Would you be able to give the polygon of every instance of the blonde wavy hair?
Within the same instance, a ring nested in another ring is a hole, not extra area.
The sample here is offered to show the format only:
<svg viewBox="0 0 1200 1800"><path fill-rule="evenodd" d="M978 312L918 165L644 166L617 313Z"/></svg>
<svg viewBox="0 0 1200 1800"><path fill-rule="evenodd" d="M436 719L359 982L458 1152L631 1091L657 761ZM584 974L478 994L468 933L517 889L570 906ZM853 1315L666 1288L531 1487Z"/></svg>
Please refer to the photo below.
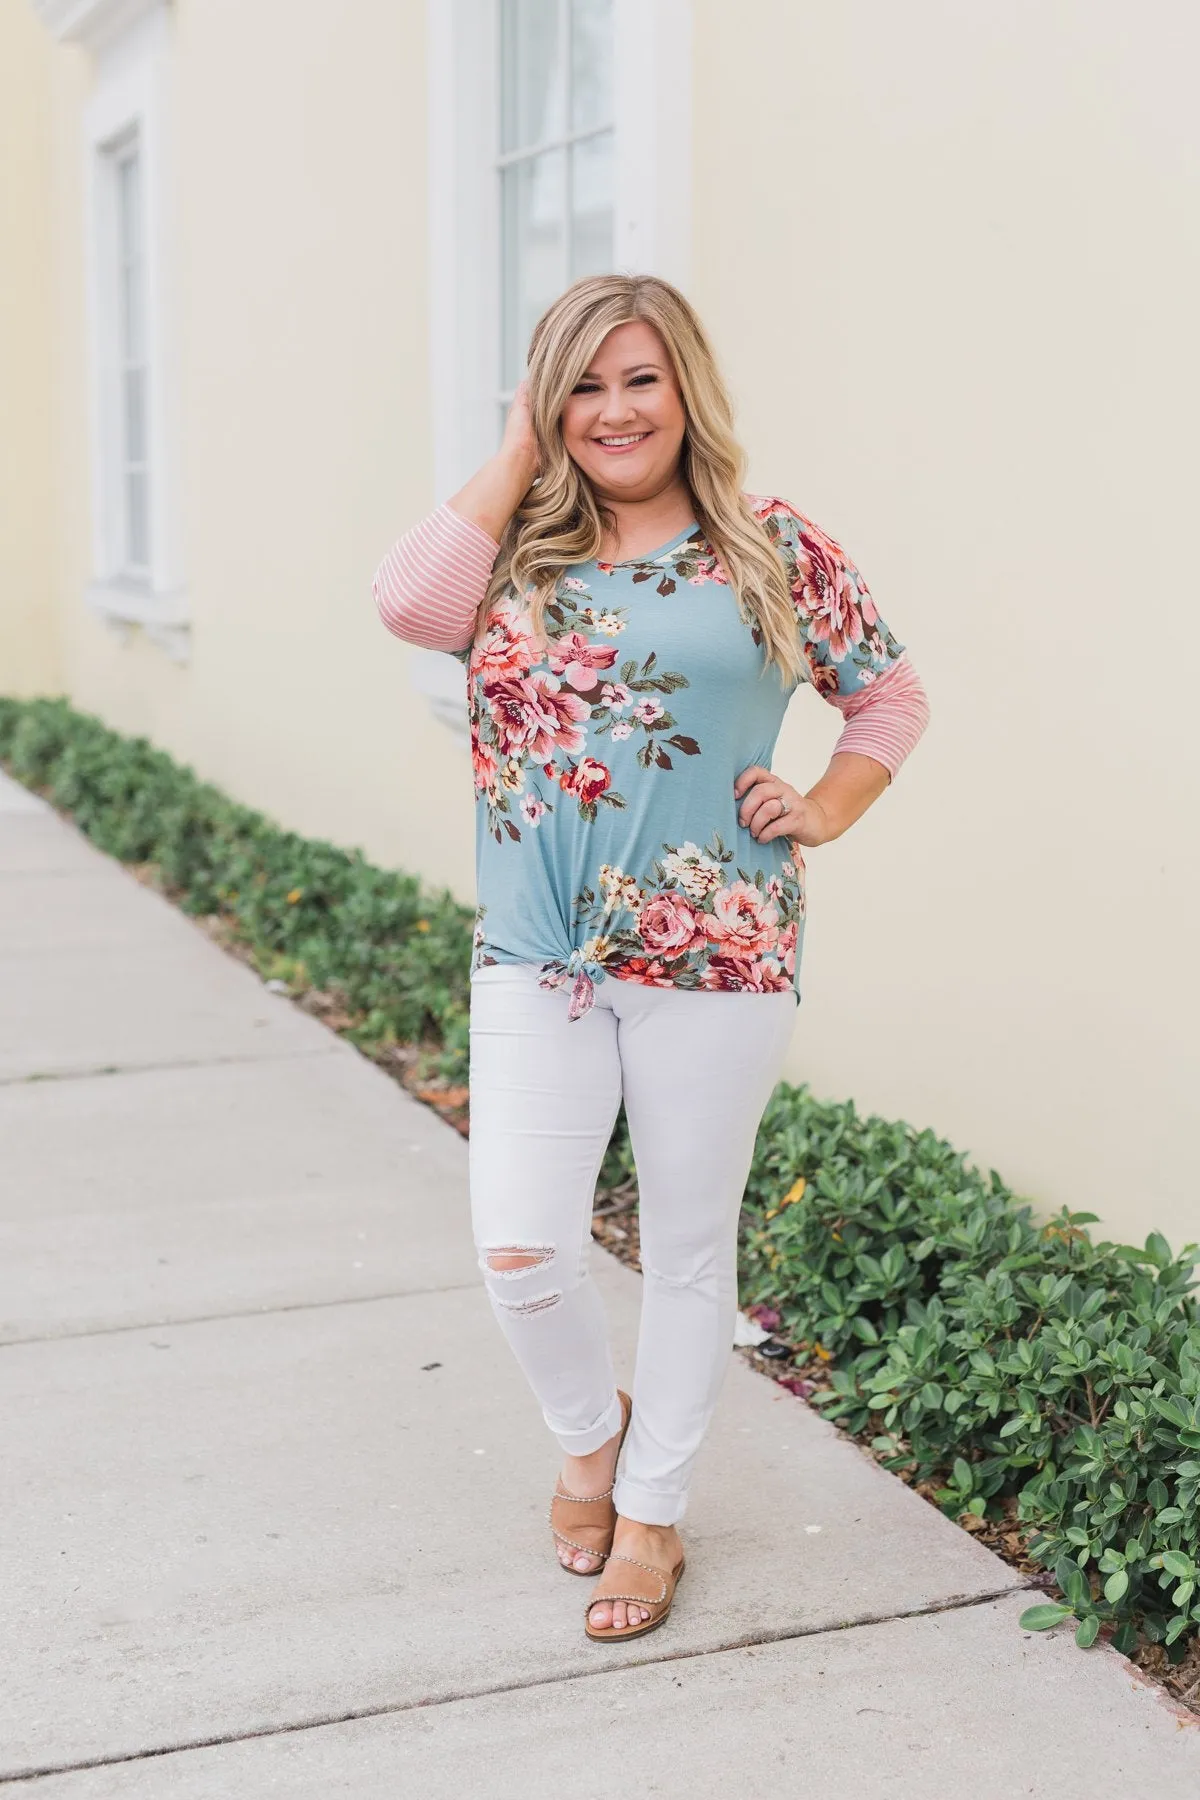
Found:
<svg viewBox="0 0 1200 1800"><path fill-rule="evenodd" d="M540 479L529 489L505 531L477 623L480 631L492 606L511 586L526 595L536 636L545 641L544 615L564 568L597 557L602 543L602 524L615 525L596 498L592 485L565 449L561 420L566 403L608 333L620 325L642 320L658 331L673 366L686 414L680 469L694 501L695 515L728 580L742 617L760 631L768 665L774 664L785 679L807 679L786 572L762 525L753 516L741 491L746 457L734 435L731 403L706 334L694 309L675 286L655 276L609 274L584 277L570 285L538 320L531 337L527 363L530 410L539 452Z"/></svg>

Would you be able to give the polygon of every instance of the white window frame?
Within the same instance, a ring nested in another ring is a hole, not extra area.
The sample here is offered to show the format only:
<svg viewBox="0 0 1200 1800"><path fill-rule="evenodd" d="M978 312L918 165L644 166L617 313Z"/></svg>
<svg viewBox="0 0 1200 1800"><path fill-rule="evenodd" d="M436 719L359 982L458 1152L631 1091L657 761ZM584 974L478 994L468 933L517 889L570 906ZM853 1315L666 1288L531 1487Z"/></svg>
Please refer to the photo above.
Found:
<svg viewBox="0 0 1200 1800"><path fill-rule="evenodd" d="M440 500L456 490L495 448L495 400L500 393L499 178L497 171L499 19L498 0L427 0L430 305L435 492ZM692 0L614 0L615 171L614 192L614 269L657 274L685 287L690 267ZM644 105L648 84L654 88L654 107Z"/></svg>
<svg viewBox="0 0 1200 1800"><path fill-rule="evenodd" d="M567 286L575 220L573 214L573 152L576 146L603 136L616 138L615 93L612 110L603 120L581 127L572 126L571 113L574 99L571 33L571 0L556 0L559 66L555 74L567 103L559 130L535 140L529 139L505 150L502 129L494 132L492 158L498 179L497 196L498 217L497 242L501 265L498 274L500 288L497 325L501 335L498 366L503 379L505 307L503 263L503 184L506 172L521 165L537 164L538 158L561 151L559 207L564 226L562 241L564 264L561 274L561 287ZM516 390L511 387L503 387L495 394L497 424L503 420ZM503 105L502 70L498 64L493 76L493 92ZM502 29L497 17L498 53L503 56ZM615 240L616 193L614 181L613 206ZM496 0L496 16L502 11L502 0ZM616 34L616 7L613 3L614 39Z"/></svg>
<svg viewBox="0 0 1200 1800"><path fill-rule="evenodd" d="M500 185L498 170L499 0L427 0L431 421L433 437L433 486L438 502L452 495L496 449L496 397L501 394ZM692 0L614 0L614 270L657 274L685 288L690 266L692 139ZM462 715L462 665L438 652L416 652L411 659L412 682L445 721ZM653 88L654 106L647 108L644 95Z"/></svg>
<svg viewBox="0 0 1200 1800"><path fill-rule="evenodd" d="M33 0L38 13L57 38L79 43L93 55L93 85L83 112L84 261L90 400L92 566L84 597L87 605L125 636L137 626L176 661L186 661L190 650L190 609L183 574L179 488L178 360L173 292L171 143L169 91L171 22L168 0ZM140 163L141 242L144 277L145 430L148 477L149 567L135 574L126 570L120 375L115 151L129 139L137 139Z"/></svg>

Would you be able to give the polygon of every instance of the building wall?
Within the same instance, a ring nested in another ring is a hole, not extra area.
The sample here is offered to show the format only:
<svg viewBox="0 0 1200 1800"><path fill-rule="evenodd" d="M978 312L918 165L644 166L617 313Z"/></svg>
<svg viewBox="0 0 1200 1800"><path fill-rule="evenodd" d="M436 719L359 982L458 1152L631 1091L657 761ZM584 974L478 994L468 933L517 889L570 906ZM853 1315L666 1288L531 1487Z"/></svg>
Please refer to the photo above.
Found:
<svg viewBox="0 0 1200 1800"><path fill-rule="evenodd" d="M1116 1236L1200 1236L1188 1136L1197 981L1188 939L1196 880L1196 771L1186 694L1194 474L1197 132L1187 78L1200 28L1186 0L1163 0L1135 16L1118 0L1015 0L991 10L934 0L796 6L792 0L696 0L693 295L711 325L737 397L753 487L786 494L847 544L930 687L934 724L892 791L844 840L809 856L811 913L791 1074L830 1094L938 1129L1043 1204L1092 1208ZM70 693L121 729L144 731L230 791L284 820L471 893L471 814L466 757L408 688L405 649L380 631L366 589L389 540L433 501L428 346L424 5L371 0L347 11L271 0L177 0L177 97L185 537L195 651L182 669L135 635L125 644L83 610L88 514L78 135L87 59L55 49L52 142L60 433L53 557ZM778 767L806 787L822 769L839 720L805 692L784 729Z"/></svg>
<svg viewBox="0 0 1200 1800"><path fill-rule="evenodd" d="M53 605L51 506L54 432L50 399L52 278L50 215L52 135L49 114L52 53L49 40L25 0L0 0L0 267L0 691L23 694L58 690L60 684L59 649Z"/></svg>
<svg viewBox="0 0 1200 1800"><path fill-rule="evenodd" d="M836 6L697 0L696 234L693 295L713 327L738 397L755 487L784 492L848 545L927 682L934 714L929 732L891 791L846 838L811 855L806 987L791 1067L821 1092L937 1128L1031 1196L1098 1212L1113 1235L1140 1241L1153 1225L1179 1240L1200 1237L1193 1163L1198 985L1194 951L1200 802L1190 672L1194 620L1200 125L1189 77L1200 52L1200 15L1183 0L1133 10L1118 0L1011 0L1003 7L963 7L950 0L843 0ZM808 786L834 734L807 693L792 710L777 766Z"/></svg>
<svg viewBox="0 0 1200 1800"><path fill-rule="evenodd" d="M61 599L69 617L69 679L73 697L120 729L144 731L226 789L304 832L362 846L379 861L418 866L433 881L470 891L473 840L468 759L408 687L405 648L383 633L370 603L370 576L393 537L432 504L426 256L424 5L368 0L351 11L272 0L177 0L173 107L177 165L184 541L194 626L191 663L179 667L135 632L127 643L80 608L86 566L86 514L74 521L72 568ZM78 193L64 196L67 229L78 232ZM82 319L67 329L78 343Z"/></svg>

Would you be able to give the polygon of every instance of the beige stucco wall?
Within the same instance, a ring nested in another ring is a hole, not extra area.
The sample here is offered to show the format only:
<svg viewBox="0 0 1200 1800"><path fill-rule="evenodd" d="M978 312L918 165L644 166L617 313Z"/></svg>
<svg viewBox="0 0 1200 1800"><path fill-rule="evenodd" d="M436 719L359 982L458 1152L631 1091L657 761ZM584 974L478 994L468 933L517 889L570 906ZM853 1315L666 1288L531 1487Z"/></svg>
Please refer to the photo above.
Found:
<svg viewBox="0 0 1200 1800"><path fill-rule="evenodd" d="M77 604L86 561L85 515L76 522L72 576L65 583L70 691L122 730L143 730L231 792L309 834L324 835L469 891L473 842L468 760L408 687L405 648L381 631L368 590L375 564L396 534L432 503L426 256L424 7L418 1L366 0L354 12L277 0L178 0L172 125L176 151L182 479L186 573L194 620L192 661L179 668L137 634L126 644ZM78 194L65 197L66 229L77 230Z"/></svg>
<svg viewBox="0 0 1200 1800"><path fill-rule="evenodd" d="M934 717L927 737L880 805L841 842L811 854L805 993L792 1066L820 1091L935 1127L1032 1196L1100 1212L1115 1236L1200 1238L1195 1172L1197 961L1193 950L1200 814L1190 664L1195 629L1200 122L1193 96L1200 16L1186 0L1133 9L1118 0L1010 0L1002 7L960 6L948 0L840 0L837 6L698 0L695 297L713 326L739 398L755 485L785 493L846 542L927 681ZM807 786L822 765L834 728L811 695L798 696L778 764Z"/></svg>
<svg viewBox="0 0 1200 1800"><path fill-rule="evenodd" d="M25 0L0 0L0 575L0 692L32 693L58 690L60 683L57 631L53 605L52 462L54 451L51 388L52 244L50 228L52 145L49 110L52 57L49 41Z"/></svg>
<svg viewBox="0 0 1200 1800"><path fill-rule="evenodd" d="M1012 0L1003 8L843 0L835 8L774 0L696 0L694 296L710 321L736 393L755 486L785 493L847 543L928 682L935 722L893 790L845 840L809 856L811 911L792 1073L824 1093L933 1126L1045 1204L1094 1208L1118 1236L1200 1236L1190 1151L1197 976L1189 948L1197 865L1190 689L1198 149L1188 78L1198 29L1186 0L1132 13L1120 0ZM55 541L67 676L74 697L125 730L144 730L222 785L284 820L471 892L470 786L464 755L408 688L404 652L374 621L366 587L381 550L433 498L428 374L423 4L362 0L353 17L281 0L179 0L176 112L186 561L196 626L192 664L180 669L136 636L125 645L81 609L88 558L78 123L87 59L54 51L55 361L61 396ZM836 716L802 693L785 730L778 766L808 786L836 736Z"/></svg>

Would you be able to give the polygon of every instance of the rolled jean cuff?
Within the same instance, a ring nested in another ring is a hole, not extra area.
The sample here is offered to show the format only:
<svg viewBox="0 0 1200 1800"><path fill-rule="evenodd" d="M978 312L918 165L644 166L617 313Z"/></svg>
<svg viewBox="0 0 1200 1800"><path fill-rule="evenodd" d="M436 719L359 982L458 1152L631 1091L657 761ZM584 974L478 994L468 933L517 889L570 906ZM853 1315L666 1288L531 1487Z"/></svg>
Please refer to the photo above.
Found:
<svg viewBox="0 0 1200 1800"><path fill-rule="evenodd" d="M547 1425L566 1454L581 1457L596 1451L621 1431L623 1419L619 1396L614 1392L611 1402L599 1421L582 1431L561 1430L548 1414L543 1414Z"/></svg>
<svg viewBox="0 0 1200 1800"><path fill-rule="evenodd" d="M662 1526L674 1525L683 1517L687 1506L687 1493L666 1493L639 1485L619 1476L615 1485L613 1499L617 1514L641 1523Z"/></svg>

